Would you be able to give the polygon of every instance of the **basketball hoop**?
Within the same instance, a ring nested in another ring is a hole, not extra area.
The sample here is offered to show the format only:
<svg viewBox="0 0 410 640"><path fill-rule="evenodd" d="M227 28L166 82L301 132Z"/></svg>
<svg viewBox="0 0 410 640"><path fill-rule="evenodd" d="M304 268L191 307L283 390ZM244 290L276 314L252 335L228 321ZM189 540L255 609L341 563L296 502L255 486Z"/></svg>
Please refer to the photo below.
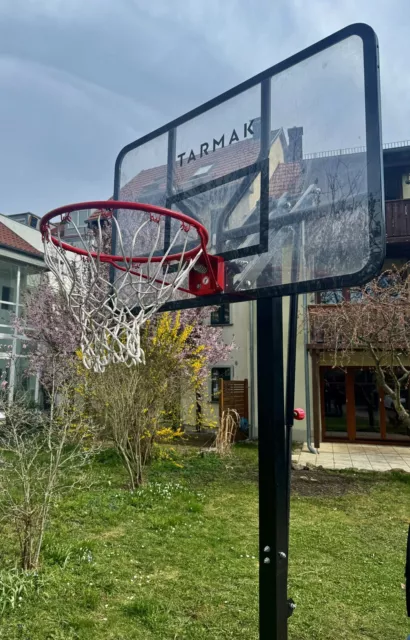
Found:
<svg viewBox="0 0 410 640"><path fill-rule="evenodd" d="M129 366L145 363L144 351L141 347L140 328L164 304L185 294L201 296L223 291L224 285L223 258L207 254L208 233L205 227L196 220L182 213L153 205L119 201L94 201L64 206L47 213L41 220L40 229L43 237L45 261L65 295L71 312L81 331L81 346L83 362L86 368L102 373L108 364L123 363ZM70 214L92 209L96 211L87 220L87 239L83 238L78 226ZM66 234L66 227L71 227L81 248L63 240ZM135 222L132 212L137 212L141 221Z"/></svg>

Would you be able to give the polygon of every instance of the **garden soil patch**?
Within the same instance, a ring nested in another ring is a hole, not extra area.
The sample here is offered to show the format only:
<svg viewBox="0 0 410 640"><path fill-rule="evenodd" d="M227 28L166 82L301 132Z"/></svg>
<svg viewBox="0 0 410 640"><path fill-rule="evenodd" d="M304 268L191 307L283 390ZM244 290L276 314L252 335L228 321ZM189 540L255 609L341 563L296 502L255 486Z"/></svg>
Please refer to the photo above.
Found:
<svg viewBox="0 0 410 640"><path fill-rule="evenodd" d="M295 495L318 497L333 497L345 495L347 493L362 493L367 491L369 483L364 477L325 470L317 469L311 469L307 470L292 470L292 491Z"/></svg>

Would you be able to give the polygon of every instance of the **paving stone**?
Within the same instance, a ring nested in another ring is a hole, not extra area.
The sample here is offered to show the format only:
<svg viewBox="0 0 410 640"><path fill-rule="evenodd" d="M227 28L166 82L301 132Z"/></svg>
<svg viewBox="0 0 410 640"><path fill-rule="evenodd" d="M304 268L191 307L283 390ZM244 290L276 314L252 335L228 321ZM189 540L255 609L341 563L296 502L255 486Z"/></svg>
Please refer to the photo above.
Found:
<svg viewBox="0 0 410 640"><path fill-rule="evenodd" d="M323 453L333 453L333 444L331 443L324 443L320 445L320 452Z"/></svg>

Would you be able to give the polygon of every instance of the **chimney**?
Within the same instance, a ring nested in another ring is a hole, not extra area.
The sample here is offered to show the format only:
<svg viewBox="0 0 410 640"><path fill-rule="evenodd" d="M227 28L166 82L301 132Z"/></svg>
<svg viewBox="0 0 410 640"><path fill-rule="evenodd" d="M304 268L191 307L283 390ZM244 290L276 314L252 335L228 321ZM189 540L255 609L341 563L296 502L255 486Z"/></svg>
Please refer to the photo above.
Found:
<svg viewBox="0 0 410 640"><path fill-rule="evenodd" d="M252 126L253 132L253 138L256 139L260 139L261 135L261 117L258 117L253 120Z"/></svg>
<svg viewBox="0 0 410 640"><path fill-rule="evenodd" d="M303 132L303 127L292 127L287 130L289 143L286 155L286 162L297 162L303 160L303 146L302 142Z"/></svg>

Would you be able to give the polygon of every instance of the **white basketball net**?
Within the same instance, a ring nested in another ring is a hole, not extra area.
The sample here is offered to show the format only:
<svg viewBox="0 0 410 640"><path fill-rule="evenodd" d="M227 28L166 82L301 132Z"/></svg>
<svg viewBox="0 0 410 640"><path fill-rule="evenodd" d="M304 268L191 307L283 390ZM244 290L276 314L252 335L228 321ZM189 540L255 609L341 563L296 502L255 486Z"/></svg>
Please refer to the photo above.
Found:
<svg viewBox="0 0 410 640"><path fill-rule="evenodd" d="M170 245L158 263L151 260L163 247L165 216L154 217L145 212L127 211L132 222L125 230L115 217L108 218L99 212L94 232L90 232L88 240L81 239L80 247L88 252L86 257L78 255L52 243L50 226L44 240L45 261L65 295L73 317L80 327L82 360L86 368L102 373L108 364L121 363L130 366L146 362L144 352L141 347L140 328L164 304L174 298L186 282L188 276L203 252L199 250L195 256L189 259L184 258L188 246L197 232L176 220L172 220ZM125 256L118 269L99 259L100 254L111 253L111 233L114 228L116 235L116 254ZM143 264L132 262L128 259L140 255L148 256L148 262ZM169 263L166 258L176 251L182 255L178 262ZM81 233L71 217L66 219L64 226L68 221L80 239ZM65 238L60 224L54 237L61 243ZM91 256L91 251L97 253L97 258Z"/></svg>

